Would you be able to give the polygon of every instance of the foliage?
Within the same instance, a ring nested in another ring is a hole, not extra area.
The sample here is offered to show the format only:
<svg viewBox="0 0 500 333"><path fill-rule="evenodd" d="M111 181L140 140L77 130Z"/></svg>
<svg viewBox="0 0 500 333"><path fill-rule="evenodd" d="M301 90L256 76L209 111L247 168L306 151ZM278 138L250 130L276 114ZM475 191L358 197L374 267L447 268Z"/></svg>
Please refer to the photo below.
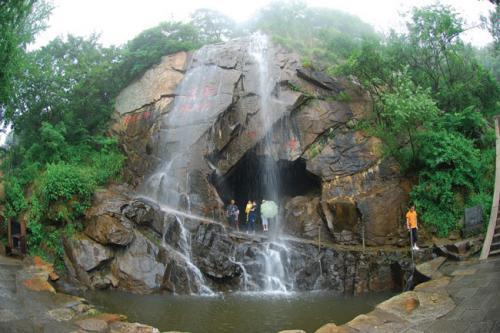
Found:
<svg viewBox="0 0 500 333"><path fill-rule="evenodd" d="M396 141L397 145L391 149L391 154L398 154L397 150L403 144L409 143L411 150L411 160L403 164L407 165L416 159L416 151L414 137L420 128L435 120L438 114L438 110L435 103L429 95L429 91L415 85L407 73L406 69L401 73L394 73L394 79L395 85L393 89L387 91L382 95L381 102L384 106L379 115L379 126L382 131L379 131L379 136L386 138L385 142Z"/></svg>
<svg viewBox="0 0 500 333"><path fill-rule="evenodd" d="M197 48L201 46L199 32L194 25L178 22L163 22L157 26L144 31L127 43L122 51L121 59L119 61L115 74L120 77L120 82L119 87L122 88L136 78L153 65L158 63L163 56L181 51L188 51Z"/></svg>
<svg viewBox="0 0 500 333"><path fill-rule="evenodd" d="M355 76L368 91L374 102L374 112L371 120L373 133L383 139L387 153L396 157L408 174L415 176L418 181L410 196L420 212L421 219L439 235L444 236L458 228L457 222L463 215L464 206L480 203L485 210L491 201L494 172L493 143L490 127L487 120L492 114L498 113L498 100L500 89L498 83L488 70L481 66L471 47L463 43L459 36L464 30L462 19L448 7L439 5L414 9L407 25L407 32L401 34L391 33L385 41L365 40L344 64L336 68L336 72Z"/></svg>
<svg viewBox="0 0 500 333"><path fill-rule="evenodd" d="M20 218L27 215L30 251L56 260L60 259L62 248L60 243L63 230L72 230L78 227L79 221L89 204L94 189L119 175L124 161L123 154L119 151L116 139L104 137L113 109L113 100L120 88L120 78L113 74L121 54L114 48L104 48L97 41L97 37L84 38L69 36L65 39L57 38L44 47L26 55L27 62L23 70L24 75L14 80L15 100L7 106L5 116L13 124L16 137L15 144L9 147L3 162L6 184L5 204L7 217Z"/></svg>
<svg viewBox="0 0 500 333"><path fill-rule="evenodd" d="M228 17L214 10L205 8L201 8L196 10L191 16L191 24L195 27L198 32L201 43L212 43L224 41L234 36L236 31L236 23Z"/></svg>
<svg viewBox="0 0 500 333"><path fill-rule="evenodd" d="M0 107L5 106L8 102L12 93L12 79L21 73L24 62L26 46L33 41L34 37L37 33L45 28L45 21L49 14L52 8L44 1L30 0L21 0L19 1L4 1L0 2L0 36L3 36L0 40Z"/></svg>
<svg viewBox="0 0 500 333"><path fill-rule="evenodd" d="M309 60L331 65L341 63L360 47L363 38L376 38L376 34L371 26L362 21L357 17L334 9L309 7L302 1L273 1L267 6L260 10L249 26L250 31L260 30L272 36L274 41L288 48L300 53Z"/></svg>

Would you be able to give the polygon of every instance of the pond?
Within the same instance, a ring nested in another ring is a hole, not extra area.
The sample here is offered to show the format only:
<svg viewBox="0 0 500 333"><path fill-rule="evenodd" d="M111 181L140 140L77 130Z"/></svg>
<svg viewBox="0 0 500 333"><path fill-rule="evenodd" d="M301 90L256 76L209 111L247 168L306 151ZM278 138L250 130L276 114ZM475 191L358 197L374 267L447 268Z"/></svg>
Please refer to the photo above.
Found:
<svg viewBox="0 0 500 333"><path fill-rule="evenodd" d="M143 295L136 295L122 292L110 291L99 291L86 294L86 298L103 311L125 314L130 322L139 322L157 327L161 331L176 331L196 333L218 333L233 332L243 333L247 332L272 333L287 329L302 329L309 333L329 322L340 324L346 323L357 315L371 311L377 304L394 295L394 293L379 293L355 297L345 296L328 292L298 292L282 294L256 293L240 293L220 294L216 296Z"/></svg>

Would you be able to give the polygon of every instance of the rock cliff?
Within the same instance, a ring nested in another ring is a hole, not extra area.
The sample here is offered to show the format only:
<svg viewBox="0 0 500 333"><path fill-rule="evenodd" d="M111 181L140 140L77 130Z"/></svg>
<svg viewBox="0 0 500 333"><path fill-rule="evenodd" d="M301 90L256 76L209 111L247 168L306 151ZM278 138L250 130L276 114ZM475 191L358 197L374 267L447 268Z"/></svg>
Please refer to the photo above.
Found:
<svg viewBox="0 0 500 333"><path fill-rule="evenodd" d="M317 247L316 241L345 245L400 245L407 241L401 215L407 200L407 182L400 177L397 163L381 157L379 140L364 133L357 125L372 110L368 97L356 84L345 79L333 78L310 67L302 67L299 56L276 45L270 45L266 50L269 61L265 78L271 82L270 118L260 117L262 93L259 87L262 74L249 45L254 42L250 37L204 47L196 52L171 54L120 93L116 102L115 122L110 131L118 137L127 156L126 177L127 185L115 186L96 194L93 207L89 210L84 235L65 240L66 262L74 278L90 287L101 288L111 287L142 293L164 290L182 293L198 293L232 289L260 290L268 282L260 256L276 255L286 271L286 286L299 290L328 289L346 292L360 292L382 290L401 284L400 277L410 268L406 252L382 253L338 250L331 247ZM283 248L260 238L228 232L225 226L224 204L234 197L242 212L247 199L263 199L265 178L258 170L263 163L274 163L279 171L280 212L283 232L293 238ZM186 213L180 218L178 212L168 210L172 207Z"/></svg>
<svg viewBox="0 0 500 333"><path fill-rule="evenodd" d="M343 79L336 79L312 68L303 68L297 55L277 46L272 46L269 76L276 84L273 90L273 117L270 124L263 124L259 114L258 67L248 53L249 38L205 47L204 58L198 53L192 54L180 53L164 57L162 61L121 93L117 99L117 121L112 130L121 138L122 145L128 157L127 174L132 185L139 185L160 164L167 149L174 151L180 140L189 140L186 160L178 167L187 180L178 191L190 197L191 211L217 219L225 201L234 196L241 207L250 194L261 196L254 177L244 177L253 172L252 161L268 158L282 166L282 207L292 207L300 200L295 197L306 196L308 208L300 217L287 211L287 225L294 226L294 233L307 238L316 237L312 224L318 229L324 224L335 242L361 244L362 228L368 244L397 244L404 232L402 221L402 211L407 200L407 186L400 176L397 164L381 157L379 139L368 136L355 125L371 111L371 104L365 93L356 85ZM195 82L186 96L178 84L200 66L208 68L213 72L207 81ZM167 116L175 103L190 120L172 123ZM272 136L273 147L265 152L261 141L266 134ZM189 132L189 139L184 136L183 132Z"/></svg>

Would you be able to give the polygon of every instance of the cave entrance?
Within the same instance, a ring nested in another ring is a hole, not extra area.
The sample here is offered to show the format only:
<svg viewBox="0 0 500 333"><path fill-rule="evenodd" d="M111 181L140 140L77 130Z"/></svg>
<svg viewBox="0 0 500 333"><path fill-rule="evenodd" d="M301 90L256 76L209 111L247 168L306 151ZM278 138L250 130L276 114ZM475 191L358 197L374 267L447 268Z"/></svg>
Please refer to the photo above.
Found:
<svg viewBox="0 0 500 333"><path fill-rule="evenodd" d="M245 206L248 200L256 200L259 207L262 199L268 199L272 197L272 193L266 193L266 189L269 189L268 183L272 182L276 188L272 191L277 195L278 199L277 204L281 205L284 198L311 194L321 195L321 181L318 177L306 170L306 161L300 158L295 161L280 160L277 162L267 155L258 155L252 151L246 154L225 176L218 177L214 175L213 182L222 200L227 205L231 199L234 199L240 210L240 218L243 218ZM277 180L271 180L265 170L269 170L268 163L274 163L273 167L276 168Z"/></svg>

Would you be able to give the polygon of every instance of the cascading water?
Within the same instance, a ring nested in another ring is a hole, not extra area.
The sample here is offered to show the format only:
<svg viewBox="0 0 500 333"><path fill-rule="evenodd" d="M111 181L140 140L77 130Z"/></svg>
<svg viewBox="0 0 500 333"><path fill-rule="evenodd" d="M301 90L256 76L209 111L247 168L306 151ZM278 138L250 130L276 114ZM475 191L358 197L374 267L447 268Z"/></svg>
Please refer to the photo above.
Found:
<svg viewBox="0 0 500 333"><path fill-rule="evenodd" d="M206 221L209 220L191 213L190 189L188 167L190 160L190 148L203 134L211 126L215 112L213 105L218 103L218 98L228 98L219 93L218 81L219 70L210 60L213 55L213 48L206 46L195 52L188 70L177 91L171 111L163 117L159 134L159 156L161 163L154 173L139 187L138 196L146 200L156 202L162 211L175 215L180 228L182 246L178 247L172 246L165 242L166 232L162 236L163 246L174 251L177 258L184 262L186 267L189 271L188 278L191 290L196 290L201 293L212 293L199 269L192 262L190 235L184 225L184 218ZM207 82L203 87L200 82Z"/></svg>
<svg viewBox="0 0 500 333"><path fill-rule="evenodd" d="M280 116L278 112L279 108L273 97L273 92L277 83L277 78L273 71L269 60L271 49L269 43L268 37L259 33L255 33L252 37L250 45L249 53L257 65L259 78L258 92L260 99L259 114L262 125L261 129L263 136L263 141L261 145L261 152L265 157L259 168L265 200L272 200L279 204L280 195L279 194L279 172L276 161L273 159L278 155L274 151L272 127L275 122ZM264 290L268 292L286 292L292 287L287 272L286 266L288 250L284 241L280 239L281 234L280 219L279 212L272 223L275 224L270 227L270 242L265 244L260 257L263 262L264 272L262 272L264 284Z"/></svg>

